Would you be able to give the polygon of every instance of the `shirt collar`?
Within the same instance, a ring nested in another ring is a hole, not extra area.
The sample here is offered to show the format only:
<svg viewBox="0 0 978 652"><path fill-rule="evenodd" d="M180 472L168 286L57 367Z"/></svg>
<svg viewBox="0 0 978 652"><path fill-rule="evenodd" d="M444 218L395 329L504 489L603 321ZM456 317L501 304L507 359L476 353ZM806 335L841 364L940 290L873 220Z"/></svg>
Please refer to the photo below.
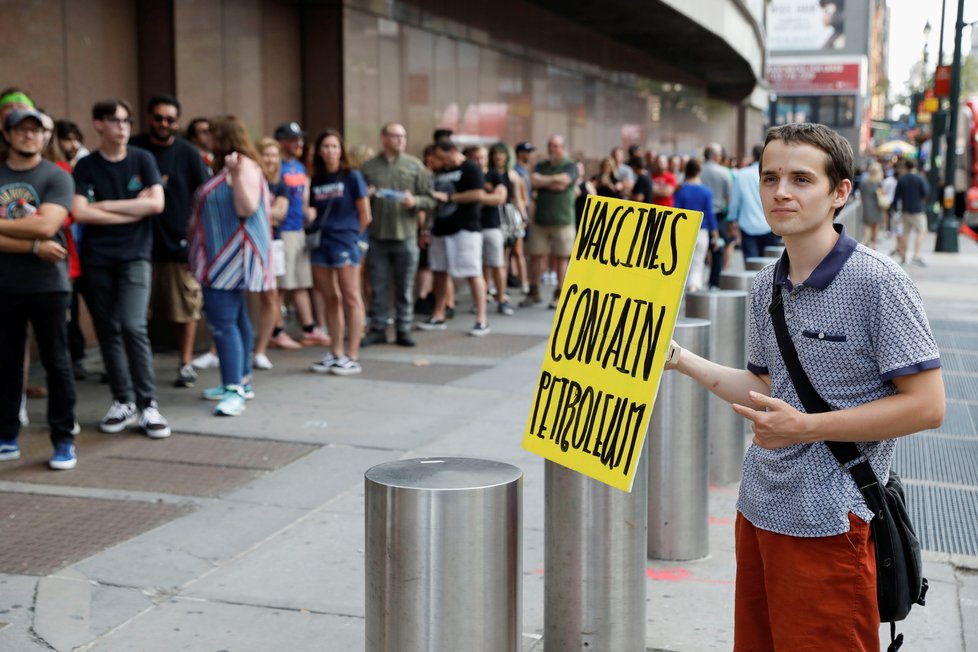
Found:
<svg viewBox="0 0 978 652"><path fill-rule="evenodd" d="M826 289L832 282L856 248L858 242L847 234L842 224L833 224L833 227L839 235L838 241L803 283L803 285L821 290ZM779 285L791 289L792 283L788 277L789 263L788 253L785 249L775 268L775 282Z"/></svg>

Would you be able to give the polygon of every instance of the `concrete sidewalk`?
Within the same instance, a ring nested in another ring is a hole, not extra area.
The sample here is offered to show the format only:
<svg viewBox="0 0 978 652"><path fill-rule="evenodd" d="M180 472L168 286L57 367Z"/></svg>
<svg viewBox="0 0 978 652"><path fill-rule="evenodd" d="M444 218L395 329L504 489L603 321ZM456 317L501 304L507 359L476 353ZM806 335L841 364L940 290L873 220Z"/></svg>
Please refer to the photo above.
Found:
<svg viewBox="0 0 978 652"><path fill-rule="evenodd" d="M419 348L369 347L361 353L365 372L359 377L322 377L305 370L323 351L273 352L274 370L256 374L256 398L240 418L214 418L197 390L219 381L216 370L204 372L197 389L164 388L176 368L173 356L157 356L162 409L175 431L170 440L152 441L134 432L105 436L94 429L109 402L108 388L93 381L80 382L79 419L83 425L77 470L62 474L41 468L48 454L43 401L30 401L31 426L23 432L25 459L0 467L0 645L4 652L91 650L120 652L225 651L352 651L364 649L364 547L363 472L377 463L409 457L454 455L502 460L524 469L523 650L543 650L544 461L521 450L520 444L553 313L543 308L520 309L514 317L491 316L492 335L474 339L465 334L473 319L464 300L446 333L418 333ZM734 571L733 528L737 487L714 487L710 493L710 558L690 564L647 563L647 647L659 651L690 652L731 649ZM926 553L925 571L931 582L928 604L901 626L909 650L978 652L978 555L947 551L943 544ZM966 323L960 332L978 334L978 246L962 237L960 254L927 254L928 266L907 268L923 292L931 321ZM951 487L971 502L935 527L935 534L978 530L978 511L967 512L978 504L978 435L941 430L921 435L942 445L952 442L968 474L943 481L907 478L918 490ZM969 393L978 373L957 372L963 385L955 404L978 423L978 393ZM962 348L948 352L959 360L976 353Z"/></svg>

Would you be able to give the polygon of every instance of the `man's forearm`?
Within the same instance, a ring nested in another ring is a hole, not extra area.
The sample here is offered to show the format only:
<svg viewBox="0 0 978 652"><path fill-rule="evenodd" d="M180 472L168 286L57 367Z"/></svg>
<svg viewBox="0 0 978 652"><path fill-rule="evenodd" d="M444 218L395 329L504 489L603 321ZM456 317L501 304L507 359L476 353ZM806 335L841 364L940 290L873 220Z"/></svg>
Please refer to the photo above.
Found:
<svg viewBox="0 0 978 652"><path fill-rule="evenodd" d="M33 240L18 238L0 234L0 252L9 253L33 253Z"/></svg>
<svg viewBox="0 0 978 652"><path fill-rule="evenodd" d="M94 204L89 204L86 202L80 203L76 202L73 206L72 216L75 221L82 224L107 225L129 224L143 219L142 215L139 217L112 212L100 208Z"/></svg>
<svg viewBox="0 0 978 652"><path fill-rule="evenodd" d="M139 198L120 200L104 200L96 203L98 207L109 213L140 218L145 216L158 214L162 212L163 208L162 204L156 198L148 197Z"/></svg>
<svg viewBox="0 0 978 652"><path fill-rule="evenodd" d="M745 369L737 369L718 364L682 348L678 355L674 369L693 379L726 402L750 405L749 392L753 391L766 395L770 393L769 377L759 376Z"/></svg>

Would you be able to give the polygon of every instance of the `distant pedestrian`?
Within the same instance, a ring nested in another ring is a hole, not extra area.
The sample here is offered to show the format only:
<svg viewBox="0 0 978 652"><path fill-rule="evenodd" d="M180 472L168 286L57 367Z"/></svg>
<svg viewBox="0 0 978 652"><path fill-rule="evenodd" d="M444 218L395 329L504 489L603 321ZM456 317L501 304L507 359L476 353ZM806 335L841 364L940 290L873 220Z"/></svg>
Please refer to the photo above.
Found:
<svg viewBox="0 0 978 652"><path fill-rule="evenodd" d="M220 363L221 385L204 391L204 398L219 401L214 410L217 416L235 416L244 411L246 400L254 396L251 384L251 356L253 345L253 332L245 298L245 291L262 292L274 286L274 277L270 266L271 226L268 216L270 202L258 155L243 123L233 115L215 117L210 123L214 139L215 174L195 195L189 231L190 266L203 291L205 314L216 345Z"/></svg>
<svg viewBox="0 0 978 652"><path fill-rule="evenodd" d="M737 171L735 176L728 219L737 224L740 235L742 253L745 261L750 258L763 257L766 246L777 246L781 244L781 239L773 233L765 218L759 192L760 176L760 155L763 150L762 146L758 145L752 149L753 160L751 164Z"/></svg>
<svg viewBox="0 0 978 652"><path fill-rule="evenodd" d="M153 217L164 210L164 192L159 169L152 155L143 149L128 146L132 124L132 109L125 100L108 98L95 104L92 111L93 125L100 138L99 149L78 161L74 171L75 191L72 207L73 219L85 225L80 254L83 270L83 294L92 316L114 402L98 426L103 432L117 433L136 422L146 435L155 439L170 436L170 427L159 411L152 354L147 325L152 273Z"/></svg>
<svg viewBox="0 0 978 652"><path fill-rule="evenodd" d="M528 306L542 302L539 287L542 275L549 263L556 275L556 285L549 308L556 308L575 239L575 188L577 177L577 168L575 162L566 156L564 137L553 134L548 140L548 158L536 164L531 177L532 186L536 192L536 205L529 234L528 248L531 258L530 291L519 305Z"/></svg>
<svg viewBox="0 0 978 652"><path fill-rule="evenodd" d="M146 133L133 136L129 144L147 150L154 156L161 173L165 200L163 212L151 218L153 229L153 260L151 306L154 319L170 322L176 326L179 362L174 385L178 387L193 387L198 376L191 363L198 322L201 316L202 298L200 286L189 271L187 245L187 229L193 194L209 177L210 173L193 145L179 137L180 104L175 97L161 94L150 99L147 106L148 129Z"/></svg>
<svg viewBox="0 0 978 652"><path fill-rule="evenodd" d="M69 306L70 288L67 270L67 252L63 226L72 200L73 186L70 176L42 157L45 135L41 114L31 107L8 111L2 124L4 141L9 145L0 162L0 197L4 198L0 211L0 343L0 456L0 461L16 460L21 454L18 438L21 423L19 417L24 378L23 369L27 328L30 322L47 377L48 395L48 421L54 452L49 462L51 469L66 470L76 466L74 439L76 428L74 409L76 398L74 381L68 353L68 340L65 316Z"/></svg>
<svg viewBox="0 0 978 652"><path fill-rule="evenodd" d="M310 185L310 204L317 214L310 231L319 230L320 245L310 252L315 288L325 297L326 321L332 337L331 351L311 366L313 371L343 376L362 372L359 354L365 319L360 283L360 236L372 222L367 187L360 172L351 168L342 136L337 130L326 130L315 142Z"/></svg>
<svg viewBox="0 0 978 652"><path fill-rule="evenodd" d="M687 162L684 171L684 183L674 195L674 207L702 211L703 216L695 245L687 278L686 292L700 291L705 286L704 271L707 253L715 254L720 249L718 227L713 207L714 205L712 192L702 184L700 176L701 165L695 157Z"/></svg>
<svg viewBox="0 0 978 652"><path fill-rule="evenodd" d="M909 246L911 234L915 234L913 245L912 262L920 266L926 266L921 256L922 243L927 232L926 204L930 189L927 180L916 171L916 163L911 159L901 160L903 172L898 180L895 191L893 205L894 210L900 212L906 241ZM900 262L905 262L905 257Z"/></svg>

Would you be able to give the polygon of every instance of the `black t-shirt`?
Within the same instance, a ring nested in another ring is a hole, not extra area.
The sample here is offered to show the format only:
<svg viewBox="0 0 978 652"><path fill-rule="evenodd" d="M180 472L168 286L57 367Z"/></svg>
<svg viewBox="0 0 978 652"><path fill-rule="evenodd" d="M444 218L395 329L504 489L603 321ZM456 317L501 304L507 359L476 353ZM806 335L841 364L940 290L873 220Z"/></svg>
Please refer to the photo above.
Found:
<svg viewBox="0 0 978 652"><path fill-rule="evenodd" d="M41 205L47 203L70 209L73 193L73 184L68 174L49 161L43 161L30 170L16 171L9 169L4 162L0 162L0 220L30 219ZM28 294L70 291L66 260L56 263L45 262L32 253L16 253L0 252L0 294ZM64 230L59 228L53 239L65 247Z"/></svg>
<svg viewBox="0 0 978 652"><path fill-rule="evenodd" d="M165 198L164 212L151 218L153 229L152 260L165 261L187 261L187 226L192 208L193 193L209 178L209 173L196 147L182 138L176 138L172 145L162 146L152 143L147 134L139 134L130 139L130 145L146 149L155 157L162 178Z"/></svg>
<svg viewBox="0 0 978 652"><path fill-rule="evenodd" d="M486 189L489 193L500 185L502 185L507 189L506 202L510 203L512 199L512 184L507 174L495 170L491 170L485 174ZM500 228L501 224L500 217L501 206L482 206L481 211L481 225L482 229L487 229Z"/></svg>
<svg viewBox="0 0 978 652"><path fill-rule="evenodd" d="M632 196L643 194L643 203L652 203L653 195L653 185L648 174L638 174L632 189Z"/></svg>
<svg viewBox="0 0 978 652"><path fill-rule="evenodd" d="M126 158L117 162L108 161L97 151L79 160L74 170L75 193L95 201L129 199L134 199L143 189L163 183L154 158L149 152L136 147L129 147ZM83 266L88 265L103 266L115 263L139 260L151 260L153 236L151 218L145 218L131 224L109 225L85 224L79 256Z"/></svg>
<svg viewBox="0 0 978 652"><path fill-rule="evenodd" d="M440 236L452 235L462 230L473 231L480 231L481 204L477 202L459 204L449 202L438 204L435 210L435 218L432 230L433 235ZM441 171L434 176L433 190L454 193L483 188L485 180L479 164L466 159L460 167Z"/></svg>

